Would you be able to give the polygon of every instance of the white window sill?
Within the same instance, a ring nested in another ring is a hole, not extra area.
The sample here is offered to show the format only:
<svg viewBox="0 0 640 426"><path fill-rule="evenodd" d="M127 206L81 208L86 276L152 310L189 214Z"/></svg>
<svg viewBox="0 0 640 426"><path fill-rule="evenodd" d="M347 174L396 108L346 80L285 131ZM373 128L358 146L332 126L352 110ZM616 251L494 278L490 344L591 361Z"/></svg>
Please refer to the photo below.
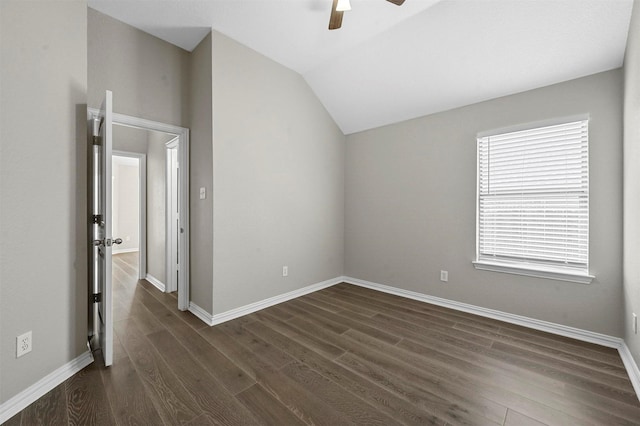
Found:
<svg viewBox="0 0 640 426"><path fill-rule="evenodd" d="M476 269L503 273L507 273L526 276L573 282L584 284L590 284L595 277L588 274L582 274L578 272L572 272L556 269L541 267L537 269L501 263L494 263L483 261L474 261L473 264Z"/></svg>

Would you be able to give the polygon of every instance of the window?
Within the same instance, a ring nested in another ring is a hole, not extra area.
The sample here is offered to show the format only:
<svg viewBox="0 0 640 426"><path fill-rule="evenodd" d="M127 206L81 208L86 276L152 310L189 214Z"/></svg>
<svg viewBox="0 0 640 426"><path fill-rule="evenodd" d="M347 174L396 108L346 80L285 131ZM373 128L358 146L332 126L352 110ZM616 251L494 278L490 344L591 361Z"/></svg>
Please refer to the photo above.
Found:
<svg viewBox="0 0 640 426"><path fill-rule="evenodd" d="M478 157L477 251L476 268L587 283L592 279L588 272L589 248L589 184L588 161L588 119L553 125L477 137Z"/></svg>

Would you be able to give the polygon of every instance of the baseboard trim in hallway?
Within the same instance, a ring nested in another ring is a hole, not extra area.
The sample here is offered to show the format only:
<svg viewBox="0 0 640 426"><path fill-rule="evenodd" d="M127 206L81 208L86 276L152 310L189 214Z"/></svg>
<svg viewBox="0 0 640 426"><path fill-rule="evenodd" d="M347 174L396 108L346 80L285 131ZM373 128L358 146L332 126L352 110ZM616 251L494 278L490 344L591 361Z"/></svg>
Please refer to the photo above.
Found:
<svg viewBox="0 0 640 426"><path fill-rule="evenodd" d="M145 281L146 280L153 285L159 290L162 292L165 292L166 288L165 284L161 281L152 275L147 273L145 277Z"/></svg>
<svg viewBox="0 0 640 426"><path fill-rule="evenodd" d="M94 359L90 351L87 351L76 358L60 367L23 391L0 405L0 424L8 420L21 411L72 376L93 362Z"/></svg>

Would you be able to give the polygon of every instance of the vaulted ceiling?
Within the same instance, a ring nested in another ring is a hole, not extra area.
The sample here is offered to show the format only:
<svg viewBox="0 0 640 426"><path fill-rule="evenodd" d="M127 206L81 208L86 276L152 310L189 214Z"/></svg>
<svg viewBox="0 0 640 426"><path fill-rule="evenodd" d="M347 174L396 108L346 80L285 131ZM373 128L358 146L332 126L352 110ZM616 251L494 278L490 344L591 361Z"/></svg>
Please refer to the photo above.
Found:
<svg viewBox="0 0 640 426"><path fill-rule="evenodd" d="M344 133L348 134L408 119L560 82L619 67L623 62L633 0L408 0L400 7L384 0L351 0L352 10L345 13L341 30L327 30L333 0L90 0L90 7L190 51L213 29L228 36L302 75Z"/></svg>

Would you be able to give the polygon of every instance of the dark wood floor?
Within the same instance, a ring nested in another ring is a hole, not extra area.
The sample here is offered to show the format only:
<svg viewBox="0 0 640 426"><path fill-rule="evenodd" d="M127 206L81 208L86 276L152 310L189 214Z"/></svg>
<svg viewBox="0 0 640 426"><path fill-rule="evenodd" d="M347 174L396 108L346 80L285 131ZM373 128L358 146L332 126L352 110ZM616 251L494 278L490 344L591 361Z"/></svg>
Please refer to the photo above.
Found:
<svg viewBox="0 0 640 426"><path fill-rule="evenodd" d="M211 328L190 314L177 311L176 297L162 293L145 281L136 281L135 254L116 256L114 269L115 365L105 369L96 362L62 384L7 422L11 425L175 424L362 425L466 424L481 425L640 425L640 406L617 351L610 349L345 284L338 285Z"/></svg>

